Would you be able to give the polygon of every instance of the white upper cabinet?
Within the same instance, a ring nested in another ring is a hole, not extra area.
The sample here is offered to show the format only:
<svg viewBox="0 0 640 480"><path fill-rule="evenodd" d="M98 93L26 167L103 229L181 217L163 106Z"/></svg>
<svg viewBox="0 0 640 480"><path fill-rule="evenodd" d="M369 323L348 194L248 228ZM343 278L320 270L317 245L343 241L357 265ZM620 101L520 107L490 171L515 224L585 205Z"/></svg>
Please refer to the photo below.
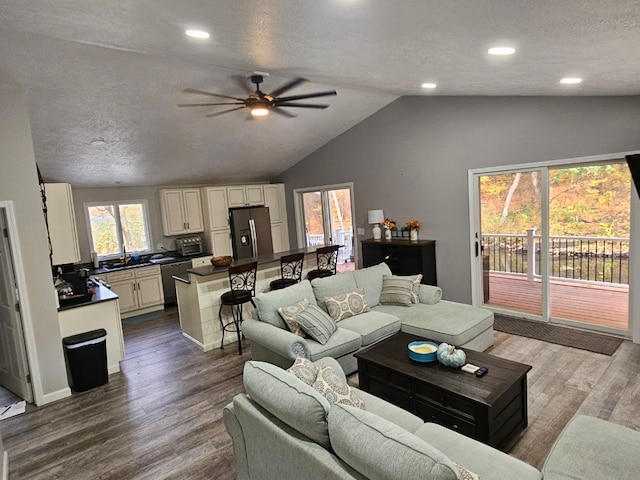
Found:
<svg viewBox="0 0 640 480"><path fill-rule="evenodd" d="M228 216L227 190L226 187L206 187L201 189L203 204L204 222L206 231L226 229L229 229Z"/></svg>
<svg viewBox="0 0 640 480"><path fill-rule="evenodd" d="M227 197L228 207L238 207L249 206L264 205L264 200L263 185L239 185L237 186L230 186L226 188L227 192Z"/></svg>
<svg viewBox="0 0 640 480"><path fill-rule="evenodd" d="M268 185L264 185L263 189L264 193L265 206L269 207L271 223L277 223L282 221L287 218L285 196L284 184L272 184Z"/></svg>
<svg viewBox="0 0 640 480"><path fill-rule="evenodd" d="M165 236L171 236L191 233L204 232L204 226L201 198L199 189L166 189L160 190L160 202L163 226L163 232Z"/></svg>
<svg viewBox="0 0 640 480"><path fill-rule="evenodd" d="M49 183L45 185L45 190L47 211L49 234L51 241L53 256L52 261L53 265L60 265L68 263L80 262L80 255L77 232L77 228L73 204L73 200L71 186L65 183Z"/></svg>

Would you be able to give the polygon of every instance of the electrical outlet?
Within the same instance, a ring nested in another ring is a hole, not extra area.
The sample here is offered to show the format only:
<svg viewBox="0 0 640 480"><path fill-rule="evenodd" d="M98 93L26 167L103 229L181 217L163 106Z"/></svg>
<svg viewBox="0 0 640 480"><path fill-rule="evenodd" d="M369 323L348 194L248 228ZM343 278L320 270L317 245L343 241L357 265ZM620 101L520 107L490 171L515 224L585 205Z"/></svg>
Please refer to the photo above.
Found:
<svg viewBox="0 0 640 480"><path fill-rule="evenodd" d="M164 247L165 246L161 243L158 243L156 246L157 250L162 250Z"/></svg>
<svg viewBox="0 0 640 480"><path fill-rule="evenodd" d="M357 228L357 234L361 236L365 235L365 229L363 228Z"/></svg>

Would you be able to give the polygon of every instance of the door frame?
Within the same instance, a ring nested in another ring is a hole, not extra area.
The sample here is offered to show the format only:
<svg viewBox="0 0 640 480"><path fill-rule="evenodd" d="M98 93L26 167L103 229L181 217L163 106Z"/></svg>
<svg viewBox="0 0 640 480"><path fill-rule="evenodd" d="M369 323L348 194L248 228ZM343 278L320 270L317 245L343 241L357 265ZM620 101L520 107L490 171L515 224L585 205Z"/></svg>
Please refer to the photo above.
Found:
<svg viewBox="0 0 640 480"><path fill-rule="evenodd" d="M42 384L41 374L38 366L38 362L36 356L36 344L28 295L27 283L24 274L25 269L22 260L22 255L19 238L13 201L4 201L0 200L0 208L5 211L11 249L11 257L18 293L18 299L20 307L21 319L27 359L27 366L29 374L31 378L31 387L33 398L36 404L41 404L43 399Z"/></svg>
<svg viewBox="0 0 640 480"><path fill-rule="evenodd" d="M479 176L503 173L511 173L535 170L548 170L557 167L596 163L604 163L609 161L620 160L624 161L626 156L640 153L640 151L616 153L509 165L472 169L468 170L469 230L469 251L470 257L472 305L476 307L483 307L482 268L482 255L476 256L476 236L480 234L481 223L479 206L477 200L479 196L479 186L476 180ZM640 251L640 202L636 189L632 183L631 190L630 212L631 222L631 237L630 242L631 248L629 272L629 314L627 335L630 335L634 343L640 343L640 294L636 294L634 286L640 281L640 255L633 254ZM543 174L543 184L542 213L543 223L542 228L548 232L548 212L548 194L548 176ZM552 320L548 315L550 306L548 285L543 284L543 315ZM543 255L541 259L543 271L548 272L548 255ZM542 244L543 251L548 251L548 235L547 242ZM500 309L489 308L493 311L501 313ZM548 275L544 275L543 280L548 279ZM528 319L537 317L527 315Z"/></svg>
<svg viewBox="0 0 640 480"><path fill-rule="evenodd" d="M354 186L353 182L346 183L307 187L298 188L293 190L294 207L295 215L296 239L298 248L306 248L304 213L302 198L302 194L310 192L336 190L345 189L349 190L351 204L352 226L354 239L356 237L355 218L355 205ZM354 244L353 252L355 265L358 265L358 250ZM323 208L323 224L327 223L327 214Z"/></svg>

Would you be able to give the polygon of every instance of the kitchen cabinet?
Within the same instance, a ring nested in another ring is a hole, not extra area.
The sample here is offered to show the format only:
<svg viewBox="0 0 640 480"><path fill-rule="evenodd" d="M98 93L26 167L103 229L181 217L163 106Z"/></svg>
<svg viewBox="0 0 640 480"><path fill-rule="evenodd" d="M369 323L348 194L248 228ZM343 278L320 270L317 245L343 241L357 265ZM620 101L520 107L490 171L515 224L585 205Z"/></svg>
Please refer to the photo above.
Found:
<svg viewBox="0 0 640 480"><path fill-rule="evenodd" d="M227 200L227 187L205 187L201 189L203 201L203 209L205 230L204 239L204 244L206 251L216 256L221 256L232 255L232 247L229 223L229 208Z"/></svg>
<svg viewBox="0 0 640 480"><path fill-rule="evenodd" d="M401 239L383 240L366 239L362 241L363 267L373 266L385 261L394 275L408 275L423 274L421 283L431 285L437 285L435 249L435 240L418 240L414 241Z"/></svg>
<svg viewBox="0 0 640 480"><path fill-rule="evenodd" d="M53 255L52 260L52 265L60 265L70 263L75 263L80 261L80 254L71 186L65 183L46 183L45 189L49 235L51 242Z"/></svg>
<svg viewBox="0 0 640 480"><path fill-rule="evenodd" d="M206 250L216 256L233 256L232 244L231 240L230 231L228 228L224 230L204 232L204 243Z"/></svg>
<svg viewBox="0 0 640 480"><path fill-rule="evenodd" d="M264 205L265 200L264 199L263 185L240 185L236 186L227 186L227 202L229 208L238 207Z"/></svg>
<svg viewBox="0 0 640 480"><path fill-rule="evenodd" d="M265 206L269 207L273 247L275 253L290 250L289 242L285 192L284 184L270 184L263 186Z"/></svg>
<svg viewBox="0 0 640 480"><path fill-rule="evenodd" d="M164 308L164 298L162 280L160 266L156 266L133 268L125 270L108 273L106 276L107 282L111 285L111 290L117 294L119 298L120 311L121 315L128 312L145 313L138 310L151 310Z"/></svg>
<svg viewBox="0 0 640 480"><path fill-rule="evenodd" d="M160 203L163 227L163 234L166 236L172 236L193 233L204 232L204 224L200 190L196 188L191 189L164 189L160 190Z"/></svg>

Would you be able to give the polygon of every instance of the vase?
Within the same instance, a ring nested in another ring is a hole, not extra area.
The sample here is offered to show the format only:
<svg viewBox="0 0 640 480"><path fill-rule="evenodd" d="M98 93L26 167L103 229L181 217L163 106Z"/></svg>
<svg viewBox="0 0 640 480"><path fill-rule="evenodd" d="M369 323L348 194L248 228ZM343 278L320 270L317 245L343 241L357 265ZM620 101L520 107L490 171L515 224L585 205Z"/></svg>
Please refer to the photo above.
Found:
<svg viewBox="0 0 640 480"><path fill-rule="evenodd" d="M411 229L410 234L410 239L413 240L418 240L418 230L416 229Z"/></svg>
<svg viewBox="0 0 640 480"><path fill-rule="evenodd" d="M391 240L391 230L389 229L385 229L384 232L384 236L386 240Z"/></svg>

